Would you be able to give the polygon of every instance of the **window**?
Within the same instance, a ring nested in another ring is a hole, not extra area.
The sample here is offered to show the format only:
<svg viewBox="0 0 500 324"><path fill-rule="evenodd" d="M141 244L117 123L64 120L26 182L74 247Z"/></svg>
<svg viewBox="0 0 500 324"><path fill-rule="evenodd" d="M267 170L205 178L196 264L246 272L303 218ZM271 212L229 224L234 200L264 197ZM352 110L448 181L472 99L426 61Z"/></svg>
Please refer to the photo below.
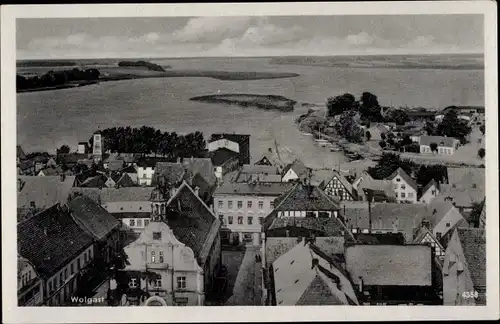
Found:
<svg viewBox="0 0 500 324"><path fill-rule="evenodd" d="M77 269L76 267L77 271L79 271L81 266L80 263L80 258L78 258L77 261Z"/></svg>
<svg viewBox="0 0 500 324"><path fill-rule="evenodd" d="M233 208L233 201L228 201L228 208L231 209Z"/></svg>
<svg viewBox="0 0 500 324"><path fill-rule="evenodd" d="M408 197L411 198L413 197L413 193L411 191L409 194L408 192Z"/></svg>
<svg viewBox="0 0 500 324"><path fill-rule="evenodd" d="M151 262L154 263L155 263L156 259L155 251L152 251L151 254Z"/></svg>
<svg viewBox="0 0 500 324"><path fill-rule="evenodd" d="M406 189L406 186L403 184L401 184L401 188L402 190Z"/></svg>
<svg viewBox="0 0 500 324"><path fill-rule="evenodd" d="M165 262L164 261L163 251L160 251L159 254L159 262L161 263Z"/></svg>
<svg viewBox="0 0 500 324"><path fill-rule="evenodd" d="M450 227L452 225L450 223L446 223L446 227Z"/></svg>
<svg viewBox="0 0 500 324"><path fill-rule="evenodd" d="M438 232L436 234L436 238L439 242L441 239L441 234L442 233Z"/></svg>
<svg viewBox="0 0 500 324"><path fill-rule="evenodd" d="M137 286L136 280L138 279L135 278L131 278L129 283L129 287L132 288L136 288Z"/></svg>
<svg viewBox="0 0 500 324"><path fill-rule="evenodd" d="M259 209L263 209L264 202L263 201L259 201L258 204Z"/></svg>
<svg viewBox="0 0 500 324"><path fill-rule="evenodd" d="M68 277L68 270L66 267L64 270L64 276L63 277L65 281Z"/></svg>
<svg viewBox="0 0 500 324"><path fill-rule="evenodd" d="M395 193L395 197L398 198L398 193Z"/></svg>
<svg viewBox="0 0 500 324"><path fill-rule="evenodd" d="M54 280L54 289L57 290L59 286L59 281L57 275ZM61 276L62 278L62 273Z"/></svg>
<svg viewBox="0 0 500 324"><path fill-rule="evenodd" d="M155 284L155 288L160 288L162 287L162 283L161 279L156 279Z"/></svg>
<svg viewBox="0 0 500 324"><path fill-rule="evenodd" d="M248 225L252 225L253 223L253 217L249 216L247 219L247 221Z"/></svg>
<svg viewBox="0 0 500 324"><path fill-rule="evenodd" d="M73 275L74 273L74 265L72 262L70 265L70 274Z"/></svg>
<svg viewBox="0 0 500 324"><path fill-rule="evenodd" d="M218 202L218 207L219 209L223 208L223 202L224 201L220 200Z"/></svg>
<svg viewBox="0 0 500 324"><path fill-rule="evenodd" d="M242 205L243 207L243 202L242 201L238 201L237 204L237 208L239 209L243 208Z"/></svg>
<svg viewBox="0 0 500 324"><path fill-rule="evenodd" d="M86 264L87 262L87 253L84 253L83 259L84 257L84 262L82 263Z"/></svg>
<svg viewBox="0 0 500 324"><path fill-rule="evenodd" d="M406 196L406 195L403 191L401 194L401 198L405 198Z"/></svg>
<svg viewBox="0 0 500 324"><path fill-rule="evenodd" d="M186 289L186 277L184 276L180 276L182 277L177 277L177 288L180 289Z"/></svg>
<svg viewBox="0 0 500 324"><path fill-rule="evenodd" d="M88 251L89 255L89 261L92 257L92 250L90 250Z"/></svg>
<svg viewBox="0 0 500 324"><path fill-rule="evenodd" d="M432 190L431 193L433 195L437 194L436 193L436 190Z"/></svg>
<svg viewBox="0 0 500 324"><path fill-rule="evenodd" d="M233 216L228 216L228 224L233 224Z"/></svg>
<svg viewBox="0 0 500 324"><path fill-rule="evenodd" d="M139 210L142 210L142 207L139 207Z"/></svg>
<svg viewBox="0 0 500 324"><path fill-rule="evenodd" d="M153 240L161 240L162 234L161 236L161 232L153 232Z"/></svg>
<svg viewBox="0 0 500 324"><path fill-rule="evenodd" d="M149 222L149 220L147 219L144 220L144 225L145 227L148 226Z"/></svg>
<svg viewBox="0 0 500 324"><path fill-rule="evenodd" d="M271 201L270 204L270 208L273 209L274 209L274 201Z"/></svg>
<svg viewBox="0 0 500 324"><path fill-rule="evenodd" d="M247 201L247 208L252 208L252 201L248 200L250 201Z"/></svg>
<svg viewBox="0 0 500 324"><path fill-rule="evenodd" d="M53 290L53 286L52 281L49 281L48 288L49 286L48 290L49 288L49 292L50 294Z"/></svg>
<svg viewBox="0 0 500 324"><path fill-rule="evenodd" d="M400 182L401 179L400 178L396 178L396 182Z"/></svg>
<svg viewBox="0 0 500 324"><path fill-rule="evenodd" d="M142 227L142 221L143 220L139 219L137 221L137 227Z"/></svg>
<svg viewBox="0 0 500 324"><path fill-rule="evenodd" d="M238 224L241 224L239 225L243 224L243 216L238 216Z"/></svg>
<svg viewBox="0 0 500 324"><path fill-rule="evenodd" d="M219 214L219 219L222 224L224 224L224 215L223 214Z"/></svg>
<svg viewBox="0 0 500 324"><path fill-rule="evenodd" d="M134 227L135 225L135 220L131 219L129 222L130 226Z"/></svg>
<svg viewBox="0 0 500 324"><path fill-rule="evenodd" d="M264 221L264 217L259 217L259 223L262 225Z"/></svg>

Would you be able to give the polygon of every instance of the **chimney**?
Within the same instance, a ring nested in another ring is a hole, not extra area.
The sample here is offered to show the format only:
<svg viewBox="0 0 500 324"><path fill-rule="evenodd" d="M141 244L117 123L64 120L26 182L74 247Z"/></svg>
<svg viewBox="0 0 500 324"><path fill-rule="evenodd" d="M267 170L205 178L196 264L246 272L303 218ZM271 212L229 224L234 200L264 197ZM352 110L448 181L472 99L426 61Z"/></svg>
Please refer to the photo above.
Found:
<svg viewBox="0 0 500 324"><path fill-rule="evenodd" d="M319 260L317 258L313 258L312 261L312 265L311 269L315 269L314 268L319 265Z"/></svg>

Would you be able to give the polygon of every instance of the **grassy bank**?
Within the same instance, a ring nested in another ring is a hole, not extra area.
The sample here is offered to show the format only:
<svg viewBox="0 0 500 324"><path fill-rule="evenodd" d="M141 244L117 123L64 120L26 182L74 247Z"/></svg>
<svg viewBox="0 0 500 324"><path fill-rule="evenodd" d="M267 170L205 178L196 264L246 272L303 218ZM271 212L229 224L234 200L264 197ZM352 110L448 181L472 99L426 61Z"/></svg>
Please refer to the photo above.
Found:
<svg viewBox="0 0 500 324"><path fill-rule="evenodd" d="M244 107L255 107L263 109L273 109L287 112L293 111L296 101L281 96L271 95L243 94L219 94L215 95L210 95L194 97L189 100L213 103L235 104Z"/></svg>

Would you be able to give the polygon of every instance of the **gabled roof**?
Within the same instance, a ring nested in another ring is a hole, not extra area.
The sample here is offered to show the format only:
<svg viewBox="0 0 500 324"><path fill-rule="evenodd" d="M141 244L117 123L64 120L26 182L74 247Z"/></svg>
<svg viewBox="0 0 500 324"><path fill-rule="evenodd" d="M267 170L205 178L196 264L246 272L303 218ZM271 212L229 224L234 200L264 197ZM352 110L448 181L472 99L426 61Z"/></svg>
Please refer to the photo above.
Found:
<svg viewBox="0 0 500 324"><path fill-rule="evenodd" d="M334 171L331 171L331 176L329 180L325 181L325 182L321 189L324 190L328 184L329 183L335 179L338 179L340 182L349 193L351 195L353 195L353 189L352 185L345 177L345 176L336 170L332 170Z"/></svg>
<svg viewBox="0 0 500 324"><path fill-rule="evenodd" d="M335 237L343 237L347 240L354 241L352 234L346 227L341 220L335 217L326 218L314 217L275 217L268 229L270 231L280 229L293 228L302 228L317 233L322 236Z"/></svg>
<svg viewBox="0 0 500 324"><path fill-rule="evenodd" d="M262 165L263 160L265 159L271 163L271 165L275 166L279 168L283 167L283 163L280 158L276 152L272 151L270 152L268 151L264 153L256 160L257 161L253 164L258 165Z"/></svg>
<svg viewBox="0 0 500 324"><path fill-rule="evenodd" d="M399 175L404 181L416 191L417 191L418 187L417 183L400 167L390 175L387 179L392 181L395 177Z"/></svg>
<svg viewBox="0 0 500 324"><path fill-rule="evenodd" d="M275 202L276 207L275 208L276 211L330 211L339 210L339 205L335 202L316 186L305 185L301 183L296 183L294 187L288 192L280 197L277 198Z"/></svg>
<svg viewBox="0 0 500 324"><path fill-rule="evenodd" d="M294 162L287 165L285 167L282 172L282 176L286 175L286 174L291 168L295 173L299 178L300 178L308 174L308 169L302 161L298 159L297 158Z"/></svg>
<svg viewBox="0 0 500 324"><path fill-rule="evenodd" d="M155 170L155 178L158 182L159 177L163 177L167 183L171 185L175 185L182 181L182 179L185 173L185 169L183 165L179 163L171 162L157 162Z"/></svg>
<svg viewBox="0 0 500 324"><path fill-rule="evenodd" d="M64 177L64 181L60 181L62 180L61 176L19 176L17 181L21 181L21 189L17 194L17 204L18 208L23 207L30 207L32 202L34 202L37 208L48 208L58 203L65 204L75 181L75 176L68 176Z"/></svg>
<svg viewBox="0 0 500 324"><path fill-rule="evenodd" d="M411 241L413 238L413 231L420 226L423 219L430 217L428 207L424 204L410 204L388 203L378 203L372 205L372 230L392 230L404 233L407 241Z"/></svg>
<svg viewBox="0 0 500 324"><path fill-rule="evenodd" d="M122 173L121 177L116 181L115 182L117 187L135 187L136 185L136 183L132 180L128 174L129 173Z"/></svg>
<svg viewBox="0 0 500 324"><path fill-rule="evenodd" d="M432 178L422 190L422 196L433 186L434 186L439 189L439 186L437 182L433 179Z"/></svg>
<svg viewBox="0 0 500 324"><path fill-rule="evenodd" d="M439 201L433 200L428 206L430 214L431 214L430 218L431 222L433 228L438 225L445 215L453 209L455 209L455 208L451 202L447 201ZM457 212L458 214L458 209Z"/></svg>
<svg viewBox="0 0 500 324"><path fill-rule="evenodd" d="M168 160L167 158L159 157L143 157L137 159L137 166L140 167L145 168L149 167L154 169L156 167L157 163L164 162L168 162Z"/></svg>
<svg viewBox="0 0 500 324"><path fill-rule="evenodd" d="M459 189L453 188L449 185L441 185L440 194L435 197L433 201L449 201L453 204L458 208L469 208L475 203L480 203L485 197L485 190L480 188L472 189Z"/></svg>
<svg viewBox="0 0 500 324"><path fill-rule="evenodd" d="M20 169L20 170L24 171L30 168L34 168L34 162L30 160L26 160L28 161L23 161L18 164L18 166Z"/></svg>
<svg viewBox="0 0 500 324"><path fill-rule="evenodd" d="M192 249L197 259L200 266L204 265L214 241L218 235L221 224L210 209L200 198L188 184L184 181L177 191L175 195L171 197L167 203L167 216L166 221L170 229L172 229L175 236L178 240Z"/></svg>
<svg viewBox="0 0 500 324"><path fill-rule="evenodd" d="M123 169L124 165L124 161L122 160L112 160L108 162L108 169L111 171L117 171L121 169Z"/></svg>
<svg viewBox="0 0 500 324"><path fill-rule="evenodd" d="M101 190L98 188L91 188L73 187L72 189L71 187L70 195L74 196L81 195L87 197L91 199L95 202L100 205L101 203Z"/></svg>
<svg viewBox="0 0 500 324"><path fill-rule="evenodd" d="M317 249L310 243L300 242L287 252L279 257L273 264L273 272L276 300L277 306L310 305L357 305L358 303L356 294L349 279L342 270L341 267L323 258L324 254L320 253L316 253ZM317 264L313 264L313 260L317 261Z"/></svg>
<svg viewBox="0 0 500 324"><path fill-rule="evenodd" d="M353 245L346 247L345 255L347 272L349 272L354 281L363 278L363 285L374 286L432 286L432 256L431 247L427 245Z"/></svg>
<svg viewBox="0 0 500 324"><path fill-rule="evenodd" d="M97 240L100 240L108 235L108 234L121 224L108 212L102 207L91 199L84 196L77 196L68 203L68 207L72 216L79 225Z"/></svg>
<svg viewBox="0 0 500 324"><path fill-rule="evenodd" d="M40 170L38 174L40 174L40 172L43 172L43 175L46 176L57 176L63 173L65 173L64 172L60 166L56 166L58 167L50 167Z"/></svg>
<svg viewBox="0 0 500 324"><path fill-rule="evenodd" d="M453 147L454 145L458 140L452 137L434 136L429 136L425 135L420 137L420 145L423 145L430 146L431 143L436 143L440 148L440 146L447 147Z"/></svg>
<svg viewBox="0 0 500 324"><path fill-rule="evenodd" d="M51 276L63 266L71 261L93 243L93 238L82 229L77 224L67 211L63 211L57 204L30 218L25 221L18 223L17 228L18 236L17 241L19 254L30 261L34 266L39 274L44 278L48 278Z"/></svg>
<svg viewBox="0 0 500 324"><path fill-rule="evenodd" d="M120 202L145 201L149 201L151 197L154 187L123 187L121 188L102 188L101 193L101 203L103 204L111 202Z"/></svg>
<svg viewBox="0 0 500 324"><path fill-rule="evenodd" d="M236 159L236 161L239 154L239 153L230 150L225 148L220 148L214 151L208 152L208 156L211 160L214 166L221 166L225 163L231 160Z"/></svg>
<svg viewBox="0 0 500 324"><path fill-rule="evenodd" d="M107 177L99 174L93 177L90 177L84 180L80 185L80 187L89 188L102 188L106 186Z"/></svg>
<svg viewBox="0 0 500 324"><path fill-rule="evenodd" d="M188 170L193 177L197 174L199 174L211 185L215 184L216 180L214 171L214 167L210 158L189 158L182 160L182 164L186 170Z"/></svg>
<svg viewBox="0 0 500 324"><path fill-rule="evenodd" d="M441 243L433 234L431 230L424 226L422 226L417 230L415 238L412 243L418 244L422 244L422 241L426 235L429 235L433 240L438 247L443 251L445 251L445 249Z"/></svg>
<svg viewBox="0 0 500 324"><path fill-rule="evenodd" d="M486 245L485 230L477 228L458 228L457 232L464 254L465 260L467 263L474 287L486 287Z"/></svg>
<svg viewBox="0 0 500 324"><path fill-rule="evenodd" d="M120 172L127 173L137 173L137 171L133 165L130 165L126 167L121 170L120 171Z"/></svg>
<svg viewBox="0 0 500 324"><path fill-rule="evenodd" d="M79 160L89 159L89 154L71 153L67 154L61 153L57 155L56 159L59 165L60 164L67 164L65 165L73 164L77 164Z"/></svg>

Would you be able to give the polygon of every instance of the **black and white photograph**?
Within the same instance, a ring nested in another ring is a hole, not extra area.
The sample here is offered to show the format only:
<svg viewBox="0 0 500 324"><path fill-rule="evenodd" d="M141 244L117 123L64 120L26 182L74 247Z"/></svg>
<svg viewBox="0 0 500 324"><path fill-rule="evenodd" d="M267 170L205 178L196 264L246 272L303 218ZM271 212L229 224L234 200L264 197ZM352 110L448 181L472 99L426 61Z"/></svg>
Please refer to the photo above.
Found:
<svg viewBox="0 0 500 324"><path fill-rule="evenodd" d="M364 313L350 306L482 306L498 313L498 257L486 251L498 248L497 98L497 87L487 82L486 71L496 69L496 49L486 31L486 11L496 10L496 4L478 1L476 11L420 13L416 10L398 14L379 11L342 14L340 4L316 3L316 14L260 9L259 13L231 13L231 5L214 4L212 16L184 5L182 12L160 5L156 15L148 6L143 13L119 15L121 6L107 6L108 16L91 9L78 13L70 8L37 17L33 6L25 17L19 5L7 28L2 24L2 71L2 110L2 164L9 158L9 179L2 174L2 205L9 204L9 213L2 208L2 223L9 217L9 263L2 263L17 272L17 293L10 291L11 304L19 310L100 307L104 309L129 309L133 306L272 306L270 312L282 312L280 306L347 306L351 312ZM7 59L5 32L13 43ZM4 154L6 142L13 148Z"/></svg>

